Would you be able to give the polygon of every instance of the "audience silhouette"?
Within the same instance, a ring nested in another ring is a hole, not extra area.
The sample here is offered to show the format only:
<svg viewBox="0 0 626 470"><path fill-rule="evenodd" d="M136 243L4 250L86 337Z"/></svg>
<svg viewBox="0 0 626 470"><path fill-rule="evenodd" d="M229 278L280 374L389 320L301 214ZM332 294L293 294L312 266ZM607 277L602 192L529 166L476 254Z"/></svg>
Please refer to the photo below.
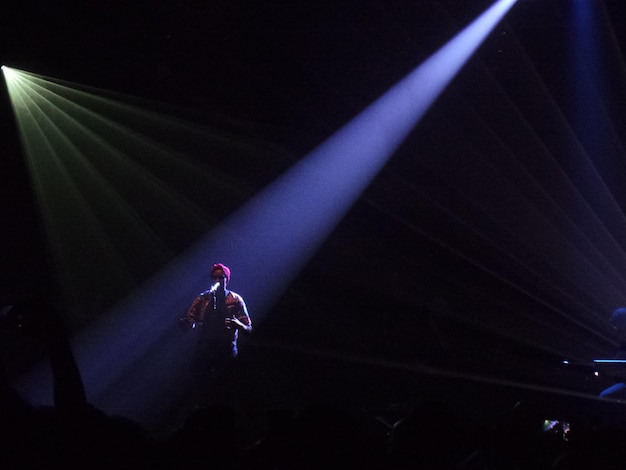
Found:
<svg viewBox="0 0 626 470"><path fill-rule="evenodd" d="M550 423L548 428L540 408L521 401L501 413L502 419L485 423L470 419L444 401L419 400L395 422L382 421L375 413L352 409L332 401L317 401L297 410L279 408L267 411L263 433L251 432L241 412L226 404L217 404L198 409L187 416L184 424L164 437L156 438L151 432L128 418L108 415L88 403L81 377L60 317L44 295L36 293L2 311L2 331L27 336L43 346L49 359L53 378L53 406L35 407L27 403L11 386L2 367L0 381L0 404L2 440L0 469L70 468L111 469L211 469L244 470L349 468L403 470L408 469L525 470L620 469L626 467L626 430L611 422Z"/></svg>

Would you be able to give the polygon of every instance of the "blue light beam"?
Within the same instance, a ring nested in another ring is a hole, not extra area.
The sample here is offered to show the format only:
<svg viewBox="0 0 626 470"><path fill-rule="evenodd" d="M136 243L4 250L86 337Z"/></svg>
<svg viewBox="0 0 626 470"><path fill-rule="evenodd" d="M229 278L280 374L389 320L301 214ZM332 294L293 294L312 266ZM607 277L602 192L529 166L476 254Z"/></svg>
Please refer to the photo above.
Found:
<svg viewBox="0 0 626 470"><path fill-rule="evenodd" d="M287 286L287 282L301 269L340 221L376 175L497 24L514 4L516 0L500 0L412 72L346 125L323 143L225 223L219 232L210 237L198 252L204 261L201 269L206 270L206 257L212 254L218 258L231 260L246 287L254 297L255 310L260 313L268 309ZM269 273L280 273L280 277L272 276L258 280L259 267Z"/></svg>

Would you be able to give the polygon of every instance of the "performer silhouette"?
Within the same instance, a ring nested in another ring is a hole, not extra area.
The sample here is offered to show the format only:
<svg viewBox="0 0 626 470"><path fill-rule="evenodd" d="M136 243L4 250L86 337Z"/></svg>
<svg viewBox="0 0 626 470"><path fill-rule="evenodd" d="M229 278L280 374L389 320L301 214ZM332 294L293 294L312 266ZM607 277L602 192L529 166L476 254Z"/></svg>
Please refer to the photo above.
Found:
<svg viewBox="0 0 626 470"><path fill-rule="evenodd" d="M231 276L231 270L223 263L215 263L211 269L211 288L197 296L186 313L179 321L179 325L185 330L199 329L198 347L193 365L197 379L202 381L202 385L205 404L230 402L234 394L234 361L238 354L238 340L240 332L248 333L252 331L252 324L243 296L227 289Z"/></svg>

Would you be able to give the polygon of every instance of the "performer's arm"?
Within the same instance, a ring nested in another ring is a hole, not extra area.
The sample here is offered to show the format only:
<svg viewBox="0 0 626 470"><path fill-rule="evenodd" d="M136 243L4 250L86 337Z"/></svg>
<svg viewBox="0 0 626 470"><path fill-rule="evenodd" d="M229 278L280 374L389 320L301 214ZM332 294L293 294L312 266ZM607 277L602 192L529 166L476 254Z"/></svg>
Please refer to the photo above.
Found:
<svg viewBox="0 0 626 470"><path fill-rule="evenodd" d="M249 315L247 309L246 305L243 299L238 295L237 300L239 301L240 307L235 315L231 318L226 318L226 327L230 329L231 328L236 328L241 331L249 333L252 331L252 323Z"/></svg>
<svg viewBox="0 0 626 470"><path fill-rule="evenodd" d="M203 308L204 300L202 296L198 296L193 302L188 310L185 315L178 320L178 324L180 328L186 331L191 329L195 327L196 323L201 320L201 313Z"/></svg>

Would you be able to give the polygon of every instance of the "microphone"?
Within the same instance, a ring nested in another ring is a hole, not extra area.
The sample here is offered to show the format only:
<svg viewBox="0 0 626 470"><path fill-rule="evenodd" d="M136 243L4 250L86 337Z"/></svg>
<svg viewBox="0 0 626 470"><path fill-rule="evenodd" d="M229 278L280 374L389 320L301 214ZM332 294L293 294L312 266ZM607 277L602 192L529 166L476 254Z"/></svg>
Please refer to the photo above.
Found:
<svg viewBox="0 0 626 470"><path fill-rule="evenodd" d="M214 285L213 284L209 290L203 292L202 295L209 295L215 293L220 286L221 285L220 282L216 282Z"/></svg>

